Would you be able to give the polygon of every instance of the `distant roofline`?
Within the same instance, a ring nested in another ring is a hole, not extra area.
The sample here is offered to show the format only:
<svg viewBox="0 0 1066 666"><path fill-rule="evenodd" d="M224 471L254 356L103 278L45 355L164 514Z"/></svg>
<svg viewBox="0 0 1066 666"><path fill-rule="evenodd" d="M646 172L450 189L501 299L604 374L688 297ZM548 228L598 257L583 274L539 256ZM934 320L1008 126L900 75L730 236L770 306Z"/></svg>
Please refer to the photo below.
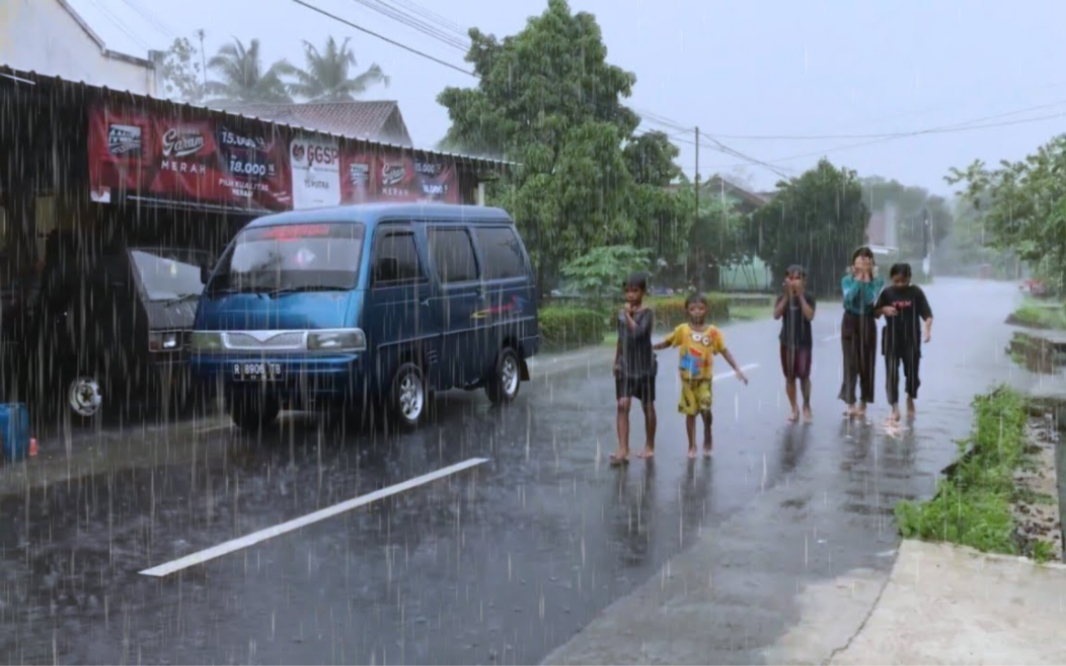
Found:
<svg viewBox="0 0 1066 666"><path fill-rule="evenodd" d="M154 62L149 59L122 53L109 49L105 41L95 32L84 18L65 0L55 0L73 19L79 26L97 45L100 49L103 56L112 59L118 60L145 67L145 68L154 70L156 66Z"/></svg>

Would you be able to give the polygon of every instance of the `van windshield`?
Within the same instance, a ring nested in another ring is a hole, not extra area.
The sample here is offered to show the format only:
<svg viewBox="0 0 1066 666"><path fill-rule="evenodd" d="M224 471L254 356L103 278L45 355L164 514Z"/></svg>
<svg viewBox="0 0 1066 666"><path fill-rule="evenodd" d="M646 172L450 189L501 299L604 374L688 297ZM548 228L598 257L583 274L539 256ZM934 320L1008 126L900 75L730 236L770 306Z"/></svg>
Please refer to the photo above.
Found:
<svg viewBox="0 0 1066 666"><path fill-rule="evenodd" d="M207 289L210 294L235 292L338 291L356 288L365 232L364 225L356 223L333 223L329 224L296 224L254 228L243 231L219 263L216 273Z"/></svg>

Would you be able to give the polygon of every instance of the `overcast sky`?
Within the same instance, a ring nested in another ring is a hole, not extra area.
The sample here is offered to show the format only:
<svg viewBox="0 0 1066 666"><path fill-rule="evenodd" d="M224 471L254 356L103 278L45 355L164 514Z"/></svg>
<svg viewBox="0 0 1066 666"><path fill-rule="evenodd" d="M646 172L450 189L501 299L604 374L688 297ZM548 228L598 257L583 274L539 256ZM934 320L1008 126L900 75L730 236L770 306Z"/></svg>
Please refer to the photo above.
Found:
<svg viewBox="0 0 1066 666"><path fill-rule="evenodd" d="M603 31L611 62L636 73L637 83L630 105L686 128L699 125L707 145L700 149L700 176L741 170L760 189L771 189L778 176L768 168L716 151L713 140L793 176L813 165L822 154L865 175L881 175L949 194L943 177L950 166L981 160L1019 159L1066 126L1066 86L1066 2L1048 0L571 0L572 9L595 13ZM266 57L302 64L302 38L320 45L327 36L351 37L361 66L379 63L392 78L391 87L373 89L365 99L397 99L416 145L429 147L442 137L448 126L447 112L434 101L443 86L474 86L474 78L403 50L285 0L70 0L113 49L141 54L149 48L164 49L172 38L206 29L208 53L230 38L260 38ZM452 37L470 25L500 36L520 31L528 17L543 12L548 0L385 0L390 5L413 14L429 11L446 19L435 26ZM463 51L371 10L376 0L306 0L327 11L465 69ZM688 132L680 160L690 177L694 171L695 147ZM913 133L967 125L998 125L966 131ZM649 123L646 129L678 130Z"/></svg>

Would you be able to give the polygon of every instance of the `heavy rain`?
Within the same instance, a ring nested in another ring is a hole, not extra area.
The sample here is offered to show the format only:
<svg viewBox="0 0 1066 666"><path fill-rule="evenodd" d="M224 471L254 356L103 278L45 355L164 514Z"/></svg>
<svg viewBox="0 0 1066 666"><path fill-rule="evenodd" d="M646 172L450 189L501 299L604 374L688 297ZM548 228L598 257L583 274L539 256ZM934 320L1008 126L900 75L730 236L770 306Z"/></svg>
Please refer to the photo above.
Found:
<svg viewBox="0 0 1066 666"><path fill-rule="evenodd" d="M798 1L416 0L0 0L0 662L14 664L189 664L1066 663L1059 631L1066 585L1061 514L1066 508L1066 451L1059 434L1066 403L1064 107L1056 63L1066 4L827 2Z"/></svg>

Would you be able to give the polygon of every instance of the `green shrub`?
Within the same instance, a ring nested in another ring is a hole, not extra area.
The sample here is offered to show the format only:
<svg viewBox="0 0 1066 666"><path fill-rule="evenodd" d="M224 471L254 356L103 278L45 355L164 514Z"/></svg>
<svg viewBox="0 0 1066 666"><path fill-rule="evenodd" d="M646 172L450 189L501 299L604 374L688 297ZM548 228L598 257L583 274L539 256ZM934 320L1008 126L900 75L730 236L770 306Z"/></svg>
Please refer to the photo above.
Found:
<svg viewBox="0 0 1066 666"><path fill-rule="evenodd" d="M647 304L655 313L656 325L661 328L673 328L687 321L688 317L685 302L686 297L682 296L654 297L648 299ZM730 307L728 297L718 294L707 294L708 306L708 320L713 323L720 323L730 320Z"/></svg>
<svg viewBox="0 0 1066 666"><path fill-rule="evenodd" d="M606 328L604 314L596 309L569 305L547 305L540 309L538 318L541 338L545 348L553 350L564 350L602 343Z"/></svg>
<svg viewBox="0 0 1066 666"><path fill-rule="evenodd" d="M901 502L896 507L896 518L903 537L955 543L970 546L986 552L1016 553L1018 545L1013 537L1014 527L1011 505L1014 489L1013 473L1022 461L1027 417L1023 397L1009 388L1001 387L986 395L978 396L974 402L975 423L971 438L961 444L971 447L947 478L939 482L937 496L925 503Z"/></svg>

